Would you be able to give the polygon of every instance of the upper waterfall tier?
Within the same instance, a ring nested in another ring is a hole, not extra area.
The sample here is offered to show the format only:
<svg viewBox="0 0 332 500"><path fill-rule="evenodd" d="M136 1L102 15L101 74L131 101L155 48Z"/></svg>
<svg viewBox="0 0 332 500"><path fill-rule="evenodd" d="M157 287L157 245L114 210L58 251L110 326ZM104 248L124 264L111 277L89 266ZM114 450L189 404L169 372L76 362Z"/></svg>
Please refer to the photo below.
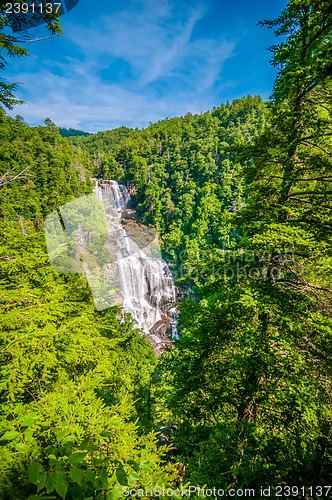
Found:
<svg viewBox="0 0 332 500"><path fill-rule="evenodd" d="M123 211L129 202L130 198L128 191L124 185L119 185L117 181L111 180L105 180L97 179L94 190L98 199L104 203L105 209L107 214L109 209L115 209L119 212Z"/></svg>

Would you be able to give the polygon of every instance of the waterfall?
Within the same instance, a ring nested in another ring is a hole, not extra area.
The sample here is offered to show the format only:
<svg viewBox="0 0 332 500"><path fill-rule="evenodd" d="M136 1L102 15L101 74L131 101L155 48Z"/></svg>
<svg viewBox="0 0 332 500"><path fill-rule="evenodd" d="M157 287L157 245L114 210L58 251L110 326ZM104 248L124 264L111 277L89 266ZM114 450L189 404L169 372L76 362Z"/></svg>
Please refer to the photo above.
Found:
<svg viewBox="0 0 332 500"><path fill-rule="evenodd" d="M112 209L116 209L120 215L123 210L124 210L130 199L130 196L125 186L117 184L117 181L111 180L96 180L94 191L96 194L98 200L103 201L106 213L107 214L112 213Z"/></svg>
<svg viewBox="0 0 332 500"><path fill-rule="evenodd" d="M122 213L126 208L130 200L130 196L125 186L119 184L113 180L102 180L98 179L95 184L94 192L98 200L103 202L105 209L108 226L108 245L116 255L117 278L120 285L120 294L122 298L122 307L124 312L131 313L132 317L136 320L138 325L145 333L154 346L156 351L160 353L170 339L178 338L176 326L178 313L175 307L176 293L173 277L165 261L162 260L156 235L152 230L136 223L132 223L129 234L121 222Z"/></svg>

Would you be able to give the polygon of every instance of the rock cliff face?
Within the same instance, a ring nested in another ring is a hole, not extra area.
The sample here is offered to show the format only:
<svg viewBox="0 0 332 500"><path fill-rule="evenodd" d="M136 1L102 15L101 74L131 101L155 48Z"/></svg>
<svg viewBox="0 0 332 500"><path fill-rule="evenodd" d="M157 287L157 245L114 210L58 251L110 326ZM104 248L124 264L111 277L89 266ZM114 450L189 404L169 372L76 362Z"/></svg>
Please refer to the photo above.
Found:
<svg viewBox="0 0 332 500"><path fill-rule="evenodd" d="M122 307L124 312L130 313L154 347L155 352L159 356L166 347L172 346L172 340L177 337L176 323L177 319L177 311L175 307L176 291L173 277L165 261L162 260L156 233L153 229L139 224L136 220L135 209L126 209L130 199L130 195L125 186L119 184L113 180L104 180L98 179L95 183L94 191L98 199L103 202L105 208L108 227L108 233L106 246L113 257L113 262L110 268L110 279L114 279L119 285L118 304Z"/></svg>

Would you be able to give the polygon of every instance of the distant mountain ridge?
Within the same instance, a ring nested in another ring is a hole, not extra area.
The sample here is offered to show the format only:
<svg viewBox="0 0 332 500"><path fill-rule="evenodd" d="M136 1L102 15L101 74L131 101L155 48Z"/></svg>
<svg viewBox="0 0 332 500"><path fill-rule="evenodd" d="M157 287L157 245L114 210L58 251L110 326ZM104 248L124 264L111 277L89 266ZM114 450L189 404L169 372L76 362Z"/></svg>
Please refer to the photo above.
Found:
<svg viewBox="0 0 332 500"><path fill-rule="evenodd" d="M91 135L91 133L76 129L70 128L68 129L63 127L59 127L59 132L62 137L81 136L87 136Z"/></svg>

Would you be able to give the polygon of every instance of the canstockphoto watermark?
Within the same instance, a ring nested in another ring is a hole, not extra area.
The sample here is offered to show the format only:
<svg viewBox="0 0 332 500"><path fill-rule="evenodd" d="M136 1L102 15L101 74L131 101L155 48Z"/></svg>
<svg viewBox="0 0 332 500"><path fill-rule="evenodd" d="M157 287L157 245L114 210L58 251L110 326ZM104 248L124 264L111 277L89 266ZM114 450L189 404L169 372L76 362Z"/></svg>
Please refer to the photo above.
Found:
<svg viewBox="0 0 332 500"><path fill-rule="evenodd" d="M167 497L182 497L187 498L192 496L197 497L204 497L219 498L228 497L237 498L241 497L248 498L255 498L255 490L251 488L241 489L243 488L236 489L232 488L227 490L222 488L201 488L198 486L191 485L186 488L181 487L176 489L156 486L154 488L140 489L131 488L127 486L123 486L122 491L122 497L156 497L160 496Z"/></svg>
<svg viewBox="0 0 332 500"><path fill-rule="evenodd" d="M286 265L295 260L294 257L294 250L277 248L269 244L263 251L243 249L231 250L224 247L211 250L198 250L191 254L185 249L177 253L177 247L170 246L165 249L166 259L173 268L176 279L184 278L199 279L203 281L213 278L223 279L225 282L231 279L243 277L247 279L256 280L269 278L275 280L280 278Z"/></svg>
<svg viewBox="0 0 332 500"><path fill-rule="evenodd" d="M103 310L116 305L121 305L126 294L128 275L131 275L135 286L139 287L143 283L150 294L158 295L158 273L166 275L169 270L162 260L157 233L151 228L139 225L131 226L125 230L122 226L119 214L119 195L121 186L113 186L113 191L104 189L99 199L95 193L77 199L67 203L47 216L44 223L45 236L50 262L54 270L61 273L85 274L91 290L97 310Z"/></svg>
<svg viewBox="0 0 332 500"><path fill-rule="evenodd" d="M214 488L206 487L202 488L192 485L185 488L182 487L177 489L167 488L156 486L152 489L136 489L125 486L122 489L122 497L157 497L161 496L165 497L193 497L194 499L199 497L224 498L272 498L287 498L291 497L296 498L328 498L331 490L331 485L318 485L316 486L292 485L261 486L256 488L231 488L227 489L212 487Z"/></svg>

